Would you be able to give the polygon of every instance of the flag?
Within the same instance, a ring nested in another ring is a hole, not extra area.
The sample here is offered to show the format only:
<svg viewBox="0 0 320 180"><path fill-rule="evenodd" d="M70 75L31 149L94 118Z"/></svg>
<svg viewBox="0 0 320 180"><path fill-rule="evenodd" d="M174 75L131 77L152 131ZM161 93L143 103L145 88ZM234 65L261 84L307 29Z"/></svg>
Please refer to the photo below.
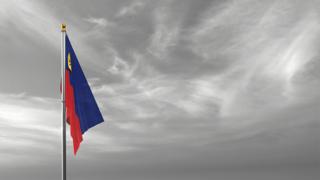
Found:
<svg viewBox="0 0 320 180"><path fill-rule="evenodd" d="M65 81L65 96L66 118L67 121L70 125L70 133L73 140L74 154L76 154L79 147L83 139L82 136L87 130L104 121L101 113L95 100L89 85L86 79L78 60L67 35L66 34L65 43Z"/></svg>

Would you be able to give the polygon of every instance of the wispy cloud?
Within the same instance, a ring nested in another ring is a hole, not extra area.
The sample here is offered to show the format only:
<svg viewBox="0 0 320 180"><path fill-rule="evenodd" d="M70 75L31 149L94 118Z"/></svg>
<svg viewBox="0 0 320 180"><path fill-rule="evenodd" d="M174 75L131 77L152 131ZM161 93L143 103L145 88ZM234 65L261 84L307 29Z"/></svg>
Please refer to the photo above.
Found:
<svg viewBox="0 0 320 180"><path fill-rule="evenodd" d="M91 17L84 19L84 20L95 25L99 27L103 27L115 25L113 23L108 21L107 19L103 18L98 18Z"/></svg>
<svg viewBox="0 0 320 180"><path fill-rule="evenodd" d="M116 17L121 17L134 15L135 14L145 6L145 3L142 1L135 1L130 4L126 6L122 7L116 15Z"/></svg>
<svg viewBox="0 0 320 180"><path fill-rule="evenodd" d="M315 38L319 33L319 28L317 21L313 12L300 11L299 19L289 24L281 20L284 18L290 18L291 14L290 10L286 9L287 13L279 13L277 17L273 16L278 12L285 11L280 3L273 2L267 3L253 3L252 6L257 6L247 11L246 6L253 1L249 1L244 3L226 3L226 7L221 10L215 15L209 14L213 11L208 11L209 15L195 30L193 35L190 39L194 42L194 51L204 58L209 60L213 57L217 62L221 58L228 58L228 64L220 75L207 75L206 82L211 82L212 89L218 89L222 94L217 95L221 100L222 114L232 114L238 111L246 112L248 110L263 106L263 107L282 105L288 104L294 98L291 93L297 88L292 82L294 78L317 53L310 48L319 41ZM221 37L214 35L218 33ZM235 16L240 18L230 18ZM229 78L234 76L234 80ZM217 84L217 80L222 82ZM297 8L289 6L288 8ZM277 98L273 100L272 96Z"/></svg>
<svg viewBox="0 0 320 180"><path fill-rule="evenodd" d="M13 1L4 1L1 2L2 6L0 8L0 16L3 20L0 23L4 28L14 28L19 27L18 31L29 37L35 42L39 42L52 47L56 50L60 48L60 31L59 27L61 23L67 23L69 28L68 32L77 52L78 55L81 59L82 63L87 65L91 70L102 69L101 64L105 65L102 56L103 52L98 51L93 47L88 45L87 41L93 38L97 38L102 39L108 37L105 34L105 27L114 25L114 23L108 21L107 19L90 17L81 19L96 25L89 29L83 29L75 22L73 18L57 16L57 12L53 11L42 2L34 1L25 1L21 0ZM88 60L93 58L97 60L92 63L88 63ZM10 38L16 38L13 34ZM43 38L40 41L39 38Z"/></svg>
<svg viewBox="0 0 320 180"><path fill-rule="evenodd" d="M40 37L48 41L51 46L59 47L56 39L59 39L59 25L61 22L51 14L47 7L35 1L25 1L21 0L13 1L9 1L1 0L0 3L2 4L0 10L1 13L0 18L2 18L0 25L9 28L11 23L16 26L20 27L19 31L21 31L27 35L33 37Z"/></svg>
<svg viewBox="0 0 320 180"><path fill-rule="evenodd" d="M159 58L163 59L166 55L168 50L173 46L175 46L179 36L179 24L171 23L170 15L169 17L167 11L169 10L164 7L157 9L154 14L154 32L151 36L150 41L150 45L147 49L151 54Z"/></svg>
<svg viewBox="0 0 320 180"><path fill-rule="evenodd" d="M17 95L1 94L0 97L1 101L0 106L1 111L0 116L1 121L0 126L2 130L0 134L0 141L2 145L0 149L1 153L5 153L7 155L6 162L0 161L8 165L17 165L17 161L21 161L21 158L29 162L33 162L37 163L42 160L34 157L44 153L55 154L55 147L58 143L60 119L59 106L59 101L54 99L34 97L30 97L23 95ZM16 149L16 152L11 150Z"/></svg>

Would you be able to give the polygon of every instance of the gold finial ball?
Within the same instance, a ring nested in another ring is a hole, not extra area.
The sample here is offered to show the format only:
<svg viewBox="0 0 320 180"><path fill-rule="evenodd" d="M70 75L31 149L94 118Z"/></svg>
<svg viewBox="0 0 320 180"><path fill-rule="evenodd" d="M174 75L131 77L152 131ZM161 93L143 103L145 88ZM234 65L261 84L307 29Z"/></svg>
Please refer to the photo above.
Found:
<svg viewBox="0 0 320 180"><path fill-rule="evenodd" d="M66 24L61 24L61 32L66 32Z"/></svg>

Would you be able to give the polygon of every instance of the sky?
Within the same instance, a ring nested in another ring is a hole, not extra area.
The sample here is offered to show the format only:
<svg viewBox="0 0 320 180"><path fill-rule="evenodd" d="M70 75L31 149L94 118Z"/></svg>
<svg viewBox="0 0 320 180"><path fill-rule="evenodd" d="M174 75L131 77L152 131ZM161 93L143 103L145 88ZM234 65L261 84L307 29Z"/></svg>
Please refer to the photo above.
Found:
<svg viewBox="0 0 320 180"><path fill-rule="evenodd" d="M77 156L73 156L71 136L67 131L67 179L86 180L181 180L246 180L267 179L314 180L320 178L320 130L320 0L196 0L88 0L0 0L0 175L0 179L13 180L51 180L61 178L61 109L59 85L60 81L61 23L67 23L67 32L106 122L86 132Z"/></svg>

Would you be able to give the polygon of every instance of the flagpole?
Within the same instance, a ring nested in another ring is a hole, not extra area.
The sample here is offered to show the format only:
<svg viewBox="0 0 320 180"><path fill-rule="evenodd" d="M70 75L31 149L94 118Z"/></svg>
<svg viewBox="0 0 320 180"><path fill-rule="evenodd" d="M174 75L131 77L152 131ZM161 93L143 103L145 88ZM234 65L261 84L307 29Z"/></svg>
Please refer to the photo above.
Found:
<svg viewBox="0 0 320 180"><path fill-rule="evenodd" d="M61 160L62 166L61 180L66 180L66 123L65 116L66 118L65 97L65 44L66 30L66 26L65 24L61 24L61 78L62 76L61 85L61 93L62 111L62 154L62 162Z"/></svg>

